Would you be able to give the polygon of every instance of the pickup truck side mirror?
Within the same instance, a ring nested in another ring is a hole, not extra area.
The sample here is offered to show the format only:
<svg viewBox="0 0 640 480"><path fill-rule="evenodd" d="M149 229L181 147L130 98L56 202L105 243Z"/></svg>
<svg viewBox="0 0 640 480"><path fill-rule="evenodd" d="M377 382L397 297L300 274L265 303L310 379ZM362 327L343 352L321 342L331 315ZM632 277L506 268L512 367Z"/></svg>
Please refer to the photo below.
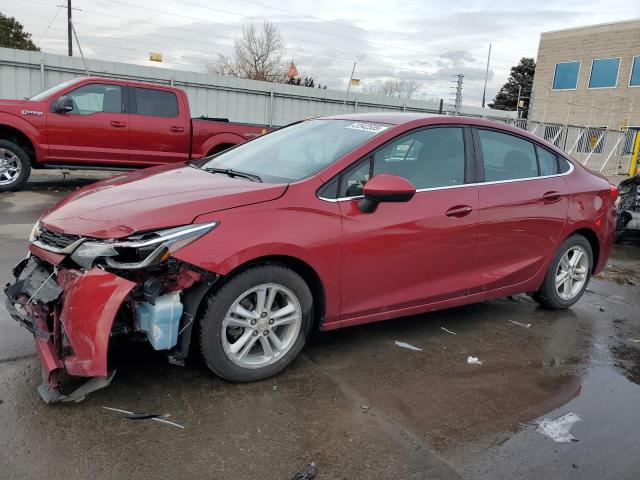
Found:
<svg viewBox="0 0 640 480"><path fill-rule="evenodd" d="M364 213L372 213L380 202L406 202L412 199L416 192L414 185L409 181L404 178L395 175L387 174L379 174L371 178L364 186L363 190L364 198L358 202L359 209Z"/></svg>
<svg viewBox="0 0 640 480"><path fill-rule="evenodd" d="M73 100L70 96L60 96L56 101L54 105L54 109L56 113L67 113L72 111L74 107Z"/></svg>

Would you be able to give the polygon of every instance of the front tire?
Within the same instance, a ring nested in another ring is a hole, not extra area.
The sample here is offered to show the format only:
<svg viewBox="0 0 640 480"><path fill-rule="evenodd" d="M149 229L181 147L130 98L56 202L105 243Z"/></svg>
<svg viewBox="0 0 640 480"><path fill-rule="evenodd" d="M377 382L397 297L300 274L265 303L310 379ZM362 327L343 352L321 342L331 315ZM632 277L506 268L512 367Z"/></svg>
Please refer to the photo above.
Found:
<svg viewBox="0 0 640 480"><path fill-rule="evenodd" d="M0 191L15 191L22 187L26 182L30 175L31 169L31 165L29 157L25 151L18 145L8 140L0 140Z"/></svg>
<svg viewBox="0 0 640 480"><path fill-rule="evenodd" d="M543 284L538 291L534 293L533 298L544 307L555 310L567 309L577 302L583 294L589 282L593 266L593 252L589 242L583 235L575 234L565 240L558 249L549 267Z"/></svg>
<svg viewBox="0 0 640 480"><path fill-rule="evenodd" d="M270 264L253 267L234 276L207 299L206 307L200 319L201 330L200 341L201 352L207 366L217 375L226 380L234 382L247 382L268 378L280 372L294 360L304 347L313 323L313 298L308 286L296 272L282 265Z"/></svg>

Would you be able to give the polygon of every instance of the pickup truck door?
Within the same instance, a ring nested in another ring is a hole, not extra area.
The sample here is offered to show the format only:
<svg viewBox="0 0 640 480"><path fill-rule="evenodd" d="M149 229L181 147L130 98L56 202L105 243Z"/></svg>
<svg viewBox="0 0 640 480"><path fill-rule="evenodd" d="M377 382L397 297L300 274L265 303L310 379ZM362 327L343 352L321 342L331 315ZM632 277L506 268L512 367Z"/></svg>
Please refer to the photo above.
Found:
<svg viewBox="0 0 640 480"><path fill-rule="evenodd" d="M174 91L149 88L129 87L130 102L130 160L132 164L141 165L155 165L169 163L183 162L189 159L189 141L191 134L189 112L184 102L180 103L180 109L177 95Z"/></svg>
<svg viewBox="0 0 640 480"><path fill-rule="evenodd" d="M57 113L53 107L59 97L51 100L47 121L47 138L49 154L48 161L52 163L89 164L111 164L126 163L129 157L128 152L129 116L126 109L126 87L117 84L99 83L90 83L64 94L73 100L73 110L65 113Z"/></svg>

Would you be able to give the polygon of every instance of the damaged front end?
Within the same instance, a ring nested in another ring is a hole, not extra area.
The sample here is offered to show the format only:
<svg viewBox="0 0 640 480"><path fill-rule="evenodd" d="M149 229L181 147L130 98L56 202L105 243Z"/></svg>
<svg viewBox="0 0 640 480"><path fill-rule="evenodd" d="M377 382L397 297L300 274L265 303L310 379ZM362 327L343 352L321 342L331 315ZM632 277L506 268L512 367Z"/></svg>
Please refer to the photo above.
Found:
<svg viewBox="0 0 640 480"><path fill-rule="evenodd" d="M59 401L76 402L83 400L89 392L108 386L115 372L108 371L107 358L110 338L117 336L143 335L154 349L167 351L170 363L182 365L188 353L194 316L201 299L216 280L216 275L172 258L172 253L216 228L217 222L136 234L125 239L107 240L63 234L36 224L30 239L30 255L14 268L15 281L5 288L7 309L13 318L33 334L42 367L43 380L37 391L47 403ZM66 392L63 380L68 376L89 377L88 381L72 392Z"/></svg>
<svg viewBox="0 0 640 480"><path fill-rule="evenodd" d="M620 240L627 234L640 234L640 175L637 175L621 182L618 187L618 198L616 202L617 210L616 236L616 240Z"/></svg>

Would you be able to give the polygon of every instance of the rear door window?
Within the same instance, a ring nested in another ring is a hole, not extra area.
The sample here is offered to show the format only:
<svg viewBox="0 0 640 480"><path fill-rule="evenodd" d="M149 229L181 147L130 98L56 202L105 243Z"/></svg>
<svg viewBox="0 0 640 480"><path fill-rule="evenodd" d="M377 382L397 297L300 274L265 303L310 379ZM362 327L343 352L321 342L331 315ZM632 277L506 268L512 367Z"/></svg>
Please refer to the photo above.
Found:
<svg viewBox="0 0 640 480"><path fill-rule="evenodd" d="M170 118L178 116L178 103L175 93L167 91L134 87L135 94L134 109L133 113L140 115Z"/></svg>
<svg viewBox="0 0 640 480"><path fill-rule="evenodd" d="M509 134L488 130L479 129L478 133L484 164L485 182L537 177L539 174L534 143Z"/></svg>

